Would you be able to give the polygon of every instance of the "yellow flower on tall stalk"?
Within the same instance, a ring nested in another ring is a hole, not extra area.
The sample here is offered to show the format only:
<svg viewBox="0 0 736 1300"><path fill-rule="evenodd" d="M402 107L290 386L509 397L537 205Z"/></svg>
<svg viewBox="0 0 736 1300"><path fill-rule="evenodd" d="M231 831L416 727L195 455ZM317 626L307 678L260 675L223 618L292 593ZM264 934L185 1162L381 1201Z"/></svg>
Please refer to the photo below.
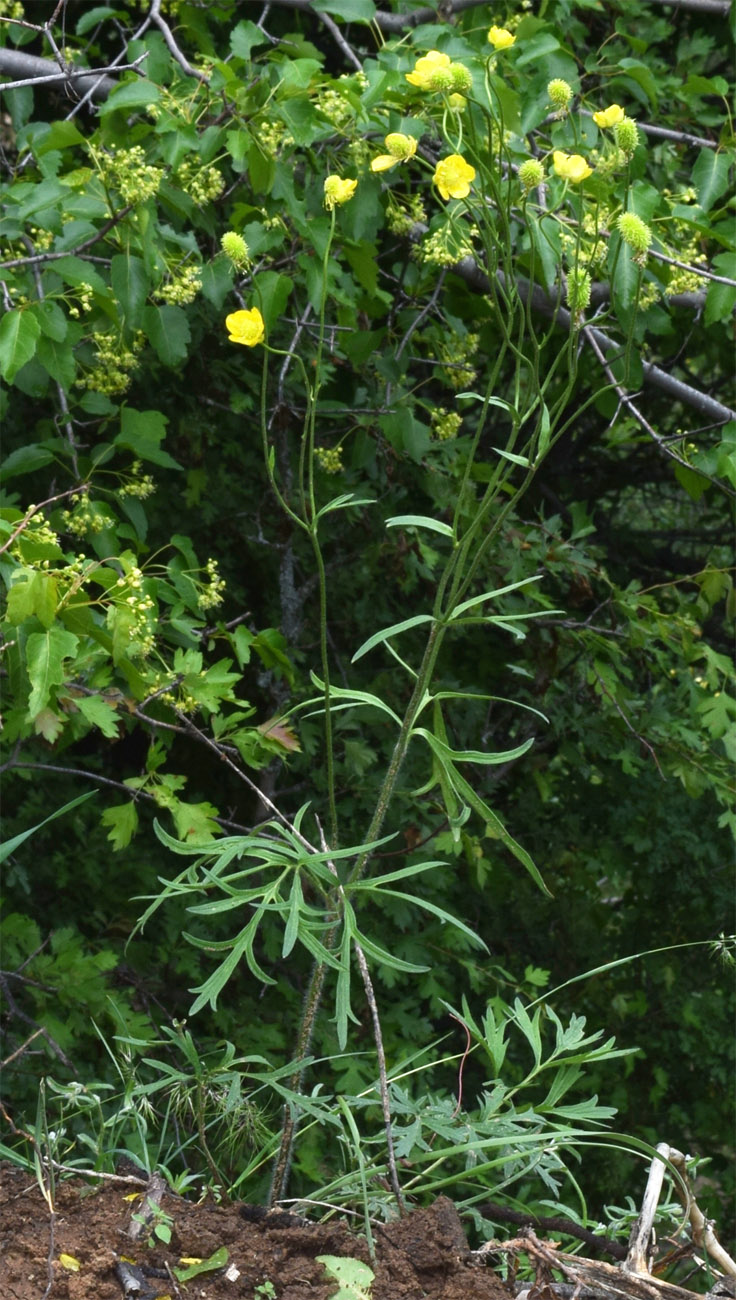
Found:
<svg viewBox="0 0 736 1300"><path fill-rule="evenodd" d="M433 179L442 198L446 200L453 198L457 199L467 197L470 191L470 187L476 175L475 169L459 154L453 154L437 163Z"/></svg>
<svg viewBox="0 0 736 1300"><path fill-rule="evenodd" d="M602 129L613 127L622 121L625 115L622 107L617 104L612 104L606 109L593 113L593 120L598 127Z"/></svg>
<svg viewBox="0 0 736 1300"><path fill-rule="evenodd" d="M508 29L492 25L487 36L487 40L497 51L504 50L511 47L515 42L516 38Z"/></svg>
<svg viewBox="0 0 736 1300"><path fill-rule="evenodd" d="M570 155L562 151L553 151L553 164L556 174L562 178L576 184L580 183L592 174L593 170L582 156L578 154Z"/></svg>
<svg viewBox="0 0 736 1300"><path fill-rule="evenodd" d="M327 209L332 210L337 206L348 202L354 195L358 182L354 179L345 179L335 175L329 175L324 182L324 202Z"/></svg>
<svg viewBox="0 0 736 1300"><path fill-rule="evenodd" d="M405 74L407 82L423 90L429 90L436 89L436 78L438 73L445 72L450 68L451 62L450 56L436 50L431 50L426 54L418 59L412 72Z"/></svg>
<svg viewBox="0 0 736 1300"><path fill-rule="evenodd" d="M387 170L409 160L416 154L417 142L413 137L400 133L390 133L385 138L385 143L388 153L380 155L373 159L371 163L371 170L375 172Z"/></svg>
<svg viewBox="0 0 736 1300"><path fill-rule="evenodd" d="M228 315L225 322L230 341L249 347L254 347L263 341L265 334L264 322L261 313L257 307L246 310L240 310Z"/></svg>

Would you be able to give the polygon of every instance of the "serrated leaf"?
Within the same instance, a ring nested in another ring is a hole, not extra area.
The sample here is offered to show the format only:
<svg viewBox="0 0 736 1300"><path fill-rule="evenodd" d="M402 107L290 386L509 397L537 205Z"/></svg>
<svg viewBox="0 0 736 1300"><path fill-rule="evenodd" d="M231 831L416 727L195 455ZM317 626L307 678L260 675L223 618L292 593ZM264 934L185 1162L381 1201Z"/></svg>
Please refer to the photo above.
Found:
<svg viewBox="0 0 736 1300"><path fill-rule="evenodd" d="M230 37L230 47L233 54L248 61L251 51L254 47L268 43L269 39L261 28L249 20L242 20L232 31Z"/></svg>
<svg viewBox="0 0 736 1300"><path fill-rule="evenodd" d="M160 445L166 434L167 417L158 410L139 411L127 406L121 411L121 431L114 440L114 445L126 447L142 459L169 468L181 469L180 465L166 452L161 449Z"/></svg>
<svg viewBox="0 0 736 1300"><path fill-rule="evenodd" d="M38 340L36 354L37 361L46 370L53 380L62 386L67 392L71 390L76 374L76 363L72 347L69 342L59 342L43 334Z"/></svg>
<svg viewBox="0 0 736 1300"><path fill-rule="evenodd" d="M110 704L99 695L77 696L75 703L80 713L93 725L100 729L103 735L109 739L117 739L119 723L115 710Z"/></svg>
<svg viewBox="0 0 736 1300"><path fill-rule="evenodd" d="M729 187L729 173L734 160L732 156L723 151L717 151L707 148L702 148L694 166L691 178L697 192L699 205L704 211L708 211L716 201Z"/></svg>
<svg viewBox="0 0 736 1300"><path fill-rule="evenodd" d="M29 715L33 719L48 702L52 687L62 683L65 679L66 674L64 666L66 660L75 654L79 643L78 638L70 632L56 626L42 633L33 633L28 637L26 645L26 658L28 674L32 685L31 695L29 701Z"/></svg>
<svg viewBox="0 0 736 1300"><path fill-rule="evenodd" d="M97 111L100 117L104 117L117 110L128 110L132 108L143 108L152 103L157 103L160 98L160 91L158 86L153 82L136 76L134 80L126 82L114 90L100 106Z"/></svg>
<svg viewBox="0 0 736 1300"><path fill-rule="evenodd" d="M113 291L124 316L125 324L128 329L135 329L139 326L149 288L149 281L144 262L140 258L127 254L115 254L111 260L111 283Z"/></svg>
<svg viewBox="0 0 736 1300"><path fill-rule="evenodd" d="M194 804L176 800L170 808L175 824L177 833L182 841L191 844L203 844L211 842L220 832L219 826L214 819L218 814L218 809L206 801Z"/></svg>
<svg viewBox="0 0 736 1300"><path fill-rule="evenodd" d="M187 317L182 308L169 304L161 306L146 306L142 313L142 326L159 358L165 365L172 368L186 359L191 335Z"/></svg>
<svg viewBox="0 0 736 1300"><path fill-rule="evenodd" d="M34 356L41 329L37 318L31 311L20 309L5 312L0 322L0 373L6 382L11 383L21 368Z"/></svg>
<svg viewBox="0 0 736 1300"><path fill-rule="evenodd" d="M124 804L111 807L104 810L101 817L101 823L109 828L107 838L112 843L114 851L118 851L126 847L130 842L138 826L138 816L135 805L131 800Z"/></svg>
<svg viewBox="0 0 736 1300"><path fill-rule="evenodd" d="M34 303L32 309L39 322L41 333L58 342L63 341L68 331L68 321L60 305L49 298L41 302Z"/></svg>
<svg viewBox="0 0 736 1300"><path fill-rule="evenodd" d="M28 443L10 453L2 463L0 474L5 483L11 478L36 471L54 460L54 453L42 443Z"/></svg>
<svg viewBox="0 0 736 1300"><path fill-rule="evenodd" d="M49 744L54 744L64 727L64 719L49 708L43 708L36 716L33 723L34 731L37 735L41 735Z"/></svg>

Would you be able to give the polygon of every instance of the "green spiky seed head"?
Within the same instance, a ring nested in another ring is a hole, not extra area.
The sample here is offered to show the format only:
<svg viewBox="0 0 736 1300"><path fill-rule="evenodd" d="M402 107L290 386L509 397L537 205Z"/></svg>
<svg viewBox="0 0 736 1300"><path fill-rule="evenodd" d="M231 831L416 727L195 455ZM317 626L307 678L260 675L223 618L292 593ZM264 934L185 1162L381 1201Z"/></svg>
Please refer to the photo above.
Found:
<svg viewBox="0 0 736 1300"><path fill-rule="evenodd" d="M544 169L541 163L534 159L529 159L520 165L518 174L520 182L524 190L528 191L538 186L544 179Z"/></svg>
<svg viewBox="0 0 736 1300"><path fill-rule="evenodd" d="M248 266L250 260L248 247L242 236L232 231L228 231L221 237L221 248L233 265L238 269L242 269Z"/></svg>
<svg viewBox="0 0 736 1300"><path fill-rule="evenodd" d="M615 141L617 145L628 158L632 156L636 148L638 143L638 129L634 120L628 117L624 117L619 123L615 124L613 131Z"/></svg>
<svg viewBox="0 0 736 1300"><path fill-rule="evenodd" d="M631 247L635 254L645 255L652 242L652 232L649 226L639 217L632 213L624 213L617 219L617 227L625 243Z"/></svg>
<svg viewBox="0 0 736 1300"><path fill-rule="evenodd" d="M565 79L557 78L552 80L548 83L547 90L548 96L550 101L556 110L563 111L567 109L572 99L573 92L569 83Z"/></svg>

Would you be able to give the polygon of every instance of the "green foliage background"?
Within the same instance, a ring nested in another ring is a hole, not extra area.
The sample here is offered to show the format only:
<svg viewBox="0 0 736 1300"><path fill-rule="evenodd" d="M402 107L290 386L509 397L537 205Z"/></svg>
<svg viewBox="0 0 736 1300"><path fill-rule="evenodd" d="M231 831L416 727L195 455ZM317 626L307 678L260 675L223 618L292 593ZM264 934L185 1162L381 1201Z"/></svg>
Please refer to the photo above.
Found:
<svg viewBox="0 0 736 1300"><path fill-rule="evenodd" d="M736 424L727 411L735 287L728 22L665 6L553 0L521 15L468 7L445 24L394 0L382 18L371 1L274 8L262 27L233 3L168 6L163 27L144 7L69 3L63 7L65 48L77 68L143 61L81 107L53 85L7 91L0 254L4 448L3 528L6 835L18 834L94 783L98 796L41 830L5 863L2 963L8 1057L40 1025L48 1033L18 1057L4 1095L17 1127L34 1111L38 1077L117 1081L102 1038L128 1037L134 1058L189 1013L192 992L211 975L211 955L180 940L193 926L183 902L167 906L128 943L143 903L175 869L152 828L154 814L177 839L199 846L262 821L265 807L218 755L217 746L291 816L306 800L328 817L321 724L302 709L284 733L271 723L315 693L309 672L320 673L318 599L310 544L279 512L263 467L259 414L262 356L227 342L224 315L259 302L272 344L315 366L322 262L329 230L321 183L329 172L359 179L355 199L341 210L327 273L327 345L321 362L316 493L321 504L340 491L377 503L331 514L324 538L333 683L371 692L401 712L406 681L384 646L350 663L369 635L431 607L445 541L410 524L386 529L391 516L470 517L509 433L501 406L484 429L470 484L464 477L479 405L458 393L483 392L503 342L481 269L415 256L423 242L459 239L425 179L443 112L406 87L405 72L430 48L479 69L489 20L512 26L518 41L491 77L507 130L484 147L511 174L532 148L580 150L599 166L590 185L611 240L597 241L571 196L567 224L550 225L531 205L512 231L516 272L538 287L538 371L552 368L564 337L549 324L575 242L593 277L592 315L630 341L626 381L646 424L608 387L587 347L576 372L576 417L503 523L477 577L484 590L539 578L494 607L509 623L468 628L445 644L437 673L443 689L489 697L448 709L449 741L456 750L532 748L522 759L473 770L472 783L534 859L554 897L541 895L498 835L474 817L457 828L435 785L426 792L426 754L410 749L378 864L389 870L417 850L448 864L421 877L425 899L470 925L489 947L482 957L462 933L396 900L371 899L367 916L395 956L428 968L409 979L382 965L374 971L389 1059L424 1050L440 1036L463 1049L446 1007L539 994L620 956L681 945L565 988L553 1004L640 1049L618 1068L591 1066L585 1084L619 1110L618 1128L712 1157L711 1210L719 1217L732 1188L732 979L701 945L733 928L733 786L736 704L730 653L734 610L730 508L736 486ZM271 990L238 969L216 1009L200 1011L188 1027L202 1046L227 1040L280 1066L289 1062L309 964L265 925L258 957L277 981ZM335 714L334 757L343 840L360 842L393 741L381 714L369 709ZM296 368L271 359L266 410L276 472L286 492L295 480L304 395ZM360 1011L350 1054L333 1064L333 1091L355 1094L374 1077L368 1010ZM615 99L641 124L637 152L623 169L590 114ZM421 137L426 168L376 175L368 167L387 130ZM626 192L656 238L642 279L613 226ZM592 1205L621 1204L632 1171L610 1157L590 1165ZM3 20L6 48L49 56L48 37ZM578 96L574 118L552 118L546 85L565 77ZM253 263L239 272L219 249L225 231L241 232ZM298 1154L300 1188L325 1175L317 1139ZM317 1029L316 1056L336 1053L335 1027L325 1014ZM494 394L513 403L515 370L500 363ZM229 936L228 917L207 920L207 943ZM487 1077L470 1058L465 1093L480 1092ZM437 437L448 411L463 416L456 437ZM681 402L647 368L685 383ZM451 1097L457 1080L448 1066L436 1086ZM420 645L416 628L400 641L409 658ZM167 48L168 22L187 67ZM560 377L548 397L568 407Z"/></svg>

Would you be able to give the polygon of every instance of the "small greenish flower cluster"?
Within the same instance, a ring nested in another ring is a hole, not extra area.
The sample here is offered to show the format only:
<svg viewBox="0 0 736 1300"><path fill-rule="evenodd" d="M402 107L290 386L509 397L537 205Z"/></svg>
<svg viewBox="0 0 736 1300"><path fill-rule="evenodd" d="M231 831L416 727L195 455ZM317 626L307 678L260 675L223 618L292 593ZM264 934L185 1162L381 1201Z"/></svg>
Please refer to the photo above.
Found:
<svg viewBox="0 0 736 1300"><path fill-rule="evenodd" d="M39 511L30 519L23 529L22 533L15 538L10 548L12 554L18 556L22 555L22 543L24 539L40 545L59 545L59 539L57 534L48 522L43 511ZM30 505L29 510L34 507Z"/></svg>
<svg viewBox="0 0 736 1300"><path fill-rule="evenodd" d="M143 575L138 567L132 566L128 572L117 580L116 587L120 589L117 600L108 611L108 623L115 624L118 607L125 608L127 615L127 631L130 639L127 651L131 658L146 658L155 647L155 637L151 624L151 612L156 607L153 598L142 591Z"/></svg>
<svg viewBox="0 0 736 1300"><path fill-rule="evenodd" d="M93 303L92 297L93 293L93 288L88 282L81 282L77 287L78 305L72 305L68 310L70 318L78 319L82 311L86 313L91 310Z"/></svg>
<svg viewBox="0 0 736 1300"><path fill-rule="evenodd" d="M222 250L234 267L238 270L247 270L251 264L251 260L246 242L241 235L233 231L227 231L222 237L220 242Z"/></svg>
<svg viewBox="0 0 736 1300"><path fill-rule="evenodd" d="M130 471L130 476L119 489L119 495L123 497L131 497L142 500L152 495L156 489L155 481L151 475L142 473L142 464L141 460L135 460L132 464Z"/></svg>
<svg viewBox="0 0 736 1300"><path fill-rule="evenodd" d="M275 119L262 121L257 127L257 139L265 151L273 156L277 155L281 148L294 144L293 136L286 131L285 122Z"/></svg>
<svg viewBox="0 0 736 1300"><path fill-rule="evenodd" d="M340 473L343 469L342 452L340 447L327 448L318 446L315 450L315 458L320 467L328 474L335 474Z"/></svg>
<svg viewBox="0 0 736 1300"><path fill-rule="evenodd" d="M203 206L207 203L218 198L225 187L225 179L219 169L211 165L201 165L194 159L185 159L178 168L175 175L176 180L184 192L190 196L198 206Z"/></svg>
<svg viewBox="0 0 736 1300"><path fill-rule="evenodd" d="M416 249L416 259L425 264L444 266L454 266L464 258L473 255L473 246L468 234L469 228L463 228L451 222L447 222L427 237Z"/></svg>
<svg viewBox="0 0 736 1300"><path fill-rule="evenodd" d="M456 391L468 386L475 379L476 371L471 363L471 359L477 350L479 342L479 334L469 333L463 337L454 334L449 340L440 342L438 349L438 358L442 363L441 374L446 383Z"/></svg>
<svg viewBox="0 0 736 1300"><path fill-rule="evenodd" d="M353 168L359 172L365 170L372 155L372 151L370 143L364 137L359 137L349 142L347 151Z"/></svg>
<svg viewBox="0 0 736 1300"><path fill-rule="evenodd" d="M320 111L338 131L355 117L355 110L346 97L338 90L331 87L320 88L317 94L317 103Z"/></svg>
<svg viewBox="0 0 736 1300"><path fill-rule="evenodd" d="M444 408L435 408L431 414L431 422L432 434L438 441L450 441L456 438L462 422L462 416L456 412L449 412Z"/></svg>
<svg viewBox="0 0 736 1300"><path fill-rule="evenodd" d="M193 302L202 287L201 269L197 266L189 264L180 266L172 276L169 282L156 290L154 297L159 301L175 305L186 305Z"/></svg>
<svg viewBox="0 0 736 1300"><path fill-rule="evenodd" d="M215 608L221 604L226 586L225 580L220 577L217 560L209 559L205 567L205 583L199 586L197 602L202 612Z"/></svg>
<svg viewBox="0 0 736 1300"><path fill-rule="evenodd" d="M697 239L690 238L688 228L684 222L674 222L674 228L678 235L678 260L686 262L692 267L707 266L708 258L699 245ZM700 291L707 283L707 279L697 274L697 270L689 270L674 265L670 270L670 277L665 291L668 296Z"/></svg>
<svg viewBox="0 0 736 1300"><path fill-rule="evenodd" d="M41 230L34 226L30 226L29 232L33 245L34 251L39 252L46 251L51 248L55 237L53 232L49 230Z"/></svg>
<svg viewBox="0 0 736 1300"><path fill-rule="evenodd" d="M657 282L652 280L645 283L641 286L637 301L637 309L640 311L645 311L656 303L659 297L661 285L660 287Z"/></svg>
<svg viewBox="0 0 736 1300"><path fill-rule="evenodd" d="M21 0L0 0L0 18L20 20L24 20L24 8Z"/></svg>
<svg viewBox="0 0 736 1300"><path fill-rule="evenodd" d="M98 534L114 523L112 517L100 506L90 500L89 489L85 488L79 494L72 497L73 509L62 511L62 519L66 531L74 536L79 537Z"/></svg>
<svg viewBox="0 0 736 1300"><path fill-rule="evenodd" d="M162 168L146 164L144 150L139 144L126 149L117 149L113 144L109 154L102 155L98 164L101 177L106 186L117 191L125 204L136 204L141 203L154 196L158 191L164 176Z"/></svg>
<svg viewBox="0 0 736 1300"><path fill-rule="evenodd" d="M590 273L579 267L569 271L567 277L567 302L573 317L577 318L583 313L590 303L592 283Z"/></svg>
<svg viewBox="0 0 736 1300"><path fill-rule="evenodd" d="M396 235L404 236L409 235L413 227L418 224L427 223L427 213L422 199L418 194L410 196L401 206L391 197L390 204L386 216L387 225L389 230Z"/></svg>
<svg viewBox="0 0 736 1300"><path fill-rule="evenodd" d="M75 381L75 386L111 396L125 392L130 385L132 374L139 364L136 353L141 349L145 342L145 335L139 331L134 338L132 350L124 347L119 339L111 334L94 333L92 337L95 347L95 361L91 370Z"/></svg>

